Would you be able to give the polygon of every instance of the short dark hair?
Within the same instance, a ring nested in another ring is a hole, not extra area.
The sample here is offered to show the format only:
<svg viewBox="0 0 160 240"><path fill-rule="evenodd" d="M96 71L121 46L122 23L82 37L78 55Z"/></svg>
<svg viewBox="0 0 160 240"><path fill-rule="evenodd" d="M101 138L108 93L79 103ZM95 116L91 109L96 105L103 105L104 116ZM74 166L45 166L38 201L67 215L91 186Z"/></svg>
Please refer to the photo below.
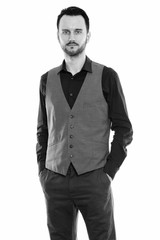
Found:
<svg viewBox="0 0 160 240"><path fill-rule="evenodd" d="M80 15L84 18L87 30L88 33L89 29L89 24L90 26L89 21L89 19L86 13L83 9L73 6L71 7L70 7L63 9L59 15L58 14L57 21L57 29L59 29L59 25L60 19L61 19L63 15L76 16Z"/></svg>

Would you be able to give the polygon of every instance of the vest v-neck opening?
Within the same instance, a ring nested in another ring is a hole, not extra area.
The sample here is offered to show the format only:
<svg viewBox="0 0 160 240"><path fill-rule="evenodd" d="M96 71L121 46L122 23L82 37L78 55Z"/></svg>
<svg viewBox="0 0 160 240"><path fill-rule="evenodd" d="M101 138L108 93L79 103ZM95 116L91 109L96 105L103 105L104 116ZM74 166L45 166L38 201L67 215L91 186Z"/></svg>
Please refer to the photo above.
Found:
<svg viewBox="0 0 160 240"><path fill-rule="evenodd" d="M78 101L79 101L82 94L83 90L89 79L89 74L87 71L87 73L81 87L80 88L80 89L77 96L75 101L71 109L71 107L70 107L65 95L64 90L63 92L63 88L61 83L60 74L58 77L58 82L59 88L62 94L63 98L64 101L67 108L67 110L71 111L70 112L74 111L75 105L77 105Z"/></svg>

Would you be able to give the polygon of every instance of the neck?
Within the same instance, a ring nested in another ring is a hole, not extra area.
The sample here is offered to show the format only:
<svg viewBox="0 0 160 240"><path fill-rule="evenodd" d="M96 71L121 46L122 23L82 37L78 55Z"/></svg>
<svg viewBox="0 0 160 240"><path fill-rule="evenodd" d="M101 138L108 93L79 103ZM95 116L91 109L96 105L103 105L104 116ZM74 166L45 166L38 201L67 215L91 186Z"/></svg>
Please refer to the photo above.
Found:
<svg viewBox="0 0 160 240"><path fill-rule="evenodd" d="M67 71L71 72L72 74L73 75L74 75L80 71L81 71L82 68L85 62L86 56L84 52L80 54L81 55L70 57L72 56L65 55L65 59Z"/></svg>

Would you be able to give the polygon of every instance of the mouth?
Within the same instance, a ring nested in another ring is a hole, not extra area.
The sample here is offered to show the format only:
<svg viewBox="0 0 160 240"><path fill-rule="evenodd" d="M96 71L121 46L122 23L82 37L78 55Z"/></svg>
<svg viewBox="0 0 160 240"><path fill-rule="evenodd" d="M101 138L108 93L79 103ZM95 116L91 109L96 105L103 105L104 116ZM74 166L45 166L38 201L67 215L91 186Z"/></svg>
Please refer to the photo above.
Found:
<svg viewBox="0 0 160 240"><path fill-rule="evenodd" d="M74 43L68 43L67 46L72 46L70 47L78 46L78 44Z"/></svg>

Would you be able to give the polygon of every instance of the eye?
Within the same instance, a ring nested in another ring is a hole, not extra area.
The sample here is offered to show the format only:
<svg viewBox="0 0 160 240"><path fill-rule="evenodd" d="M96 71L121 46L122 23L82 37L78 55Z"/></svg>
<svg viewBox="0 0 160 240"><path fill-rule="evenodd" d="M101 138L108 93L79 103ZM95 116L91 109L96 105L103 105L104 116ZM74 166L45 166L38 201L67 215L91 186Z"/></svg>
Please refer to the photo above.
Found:
<svg viewBox="0 0 160 240"><path fill-rule="evenodd" d="M76 29L75 32L75 34L81 34L82 32L82 30L80 29Z"/></svg>
<svg viewBox="0 0 160 240"><path fill-rule="evenodd" d="M67 35L70 33L69 30L64 30L63 29L62 34Z"/></svg>

